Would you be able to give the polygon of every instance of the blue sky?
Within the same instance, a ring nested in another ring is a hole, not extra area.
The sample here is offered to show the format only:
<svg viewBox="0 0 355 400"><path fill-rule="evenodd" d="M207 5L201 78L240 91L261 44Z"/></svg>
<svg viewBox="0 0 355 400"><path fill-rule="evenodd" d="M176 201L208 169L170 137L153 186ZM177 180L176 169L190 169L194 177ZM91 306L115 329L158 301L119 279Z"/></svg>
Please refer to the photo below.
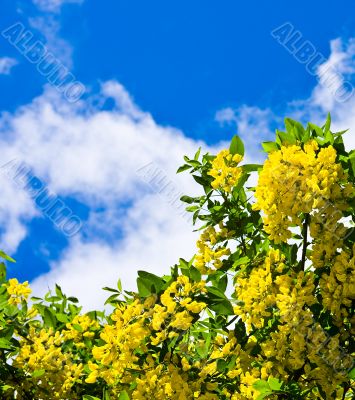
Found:
<svg viewBox="0 0 355 400"><path fill-rule="evenodd" d="M354 101L352 96L346 101L337 101L329 87L307 72L307 68L271 36L271 32L287 21L328 60L324 65L339 73L337 78L353 82L355 61L354 57L355 17L353 1L323 2L300 1L292 3L277 1L238 2L234 1L140 1L42 0L24 1L2 0L1 31L20 21L85 87L85 93L78 103L70 103L5 37L0 37L0 86L3 94L0 99L0 137L5 163L12 157L26 164L45 187L61 200L82 223L80 233L68 238L35 203L23 187L15 186L8 174L2 182L9 187L0 205L1 245L17 259L17 264L9 267L11 276L32 281L35 290L41 292L58 280L69 292L82 283L79 295L87 306L96 306L102 297L86 295L90 290L99 289L106 282L102 275L105 271L108 280L124 277L133 286L135 271L142 267L158 272L165 271L179 256L192 257L195 238L189 225L172 204L168 192L160 191L145 177L139 176L137 169L150 163L161 170L175 194L195 189L188 179L173 176L183 154L191 152L202 144L210 152L219 148L238 130L246 142L250 160L260 159L257 142L272 137L272 129L280 125L286 115L321 120L329 110L333 113L336 125L346 128L355 126L351 111Z"/></svg>

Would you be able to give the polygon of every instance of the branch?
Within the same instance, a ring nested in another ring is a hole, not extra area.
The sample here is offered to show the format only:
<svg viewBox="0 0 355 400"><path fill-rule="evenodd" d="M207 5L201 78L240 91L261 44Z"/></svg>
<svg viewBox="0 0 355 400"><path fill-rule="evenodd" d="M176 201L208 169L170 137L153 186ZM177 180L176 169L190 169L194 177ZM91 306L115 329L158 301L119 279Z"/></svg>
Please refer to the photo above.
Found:
<svg viewBox="0 0 355 400"><path fill-rule="evenodd" d="M245 256L247 252L246 244L244 239L244 235L242 234L241 234L241 239L243 250Z"/></svg>

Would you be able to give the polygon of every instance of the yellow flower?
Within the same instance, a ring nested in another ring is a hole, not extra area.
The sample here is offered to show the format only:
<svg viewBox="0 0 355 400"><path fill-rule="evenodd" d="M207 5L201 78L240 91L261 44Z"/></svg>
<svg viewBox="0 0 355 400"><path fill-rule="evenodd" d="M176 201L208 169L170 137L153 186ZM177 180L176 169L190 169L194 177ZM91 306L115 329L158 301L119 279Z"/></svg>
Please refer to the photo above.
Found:
<svg viewBox="0 0 355 400"><path fill-rule="evenodd" d="M21 301L25 300L26 301L31 293L33 291L29 288L29 284L27 281L21 284L20 284L16 278L13 278L8 280L7 291L10 296L9 300L9 304L16 304L14 305L21 303Z"/></svg>
<svg viewBox="0 0 355 400"><path fill-rule="evenodd" d="M170 324L171 327L181 330L187 330L191 325L193 318L187 311L183 311L181 312L180 312L175 315L173 320Z"/></svg>
<svg viewBox="0 0 355 400"><path fill-rule="evenodd" d="M219 189L228 192L230 192L237 183L242 174L242 169L238 165L241 160L242 160L242 156L238 154L230 154L229 150L222 150L215 158L212 162L212 167L208 174L215 178L211 184L214 189Z"/></svg>
<svg viewBox="0 0 355 400"><path fill-rule="evenodd" d="M330 205L337 210L346 210L346 199L353 196L354 188L350 188L345 182L346 175L340 163L336 163L336 150L331 146L323 148L317 153L318 144L313 140L305 144L303 149L300 145L282 146L280 150L270 153L260 173L255 193L256 202L253 206L254 209L263 211L264 228L271 239L278 243L287 241L292 235L290 227L296 225L301 226L302 222L300 217L304 214L310 214L314 209L324 213L324 206ZM332 223L336 225L342 216L341 211L335 218ZM311 219L315 221L316 215Z"/></svg>

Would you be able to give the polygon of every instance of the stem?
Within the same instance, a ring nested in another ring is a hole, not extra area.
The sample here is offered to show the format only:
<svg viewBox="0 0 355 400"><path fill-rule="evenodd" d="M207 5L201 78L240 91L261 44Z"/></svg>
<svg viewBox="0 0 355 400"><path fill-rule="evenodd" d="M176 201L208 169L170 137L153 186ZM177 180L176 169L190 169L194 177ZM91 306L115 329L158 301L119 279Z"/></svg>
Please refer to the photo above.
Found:
<svg viewBox="0 0 355 400"><path fill-rule="evenodd" d="M342 400L345 400L347 391L349 390L349 386L345 386L347 387L344 387L344 392L343 393Z"/></svg>
<svg viewBox="0 0 355 400"><path fill-rule="evenodd" d="M231 325L238 317L237 315L233 317L227 324L227 325L224 326L227 327Z"/></svg>
<svg viewBox="0 0 355 400"><path fill-rule="evenodd" d="M242 233L241 238L241 239L243 250L245 256L247 251L246 247L246 244L244 239L244 235Z"/></svg>
<svg viewBox="0 0 355 400"><path fill-rule="evenodd" d="M309 214L306 214L305 217L303 224L303 230L302 234L303 236L303 241L302 256L300 268L301 271L304 271L305 263L306 259L307 241L308 230L309 218L310 218Z"/></svg>

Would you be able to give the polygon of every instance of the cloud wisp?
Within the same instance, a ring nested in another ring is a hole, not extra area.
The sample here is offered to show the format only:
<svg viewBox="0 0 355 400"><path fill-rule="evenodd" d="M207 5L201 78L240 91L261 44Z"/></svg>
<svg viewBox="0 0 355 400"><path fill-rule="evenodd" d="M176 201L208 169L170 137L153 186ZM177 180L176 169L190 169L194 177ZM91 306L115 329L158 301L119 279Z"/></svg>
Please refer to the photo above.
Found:
<svg viewBox="0 0 355 400"><path fill-rule="evenodd" d="M9 57L1 57L0 60L0 75L10 75L13 68L15 66L19 63L18 62L16 59Z"/></svg>

